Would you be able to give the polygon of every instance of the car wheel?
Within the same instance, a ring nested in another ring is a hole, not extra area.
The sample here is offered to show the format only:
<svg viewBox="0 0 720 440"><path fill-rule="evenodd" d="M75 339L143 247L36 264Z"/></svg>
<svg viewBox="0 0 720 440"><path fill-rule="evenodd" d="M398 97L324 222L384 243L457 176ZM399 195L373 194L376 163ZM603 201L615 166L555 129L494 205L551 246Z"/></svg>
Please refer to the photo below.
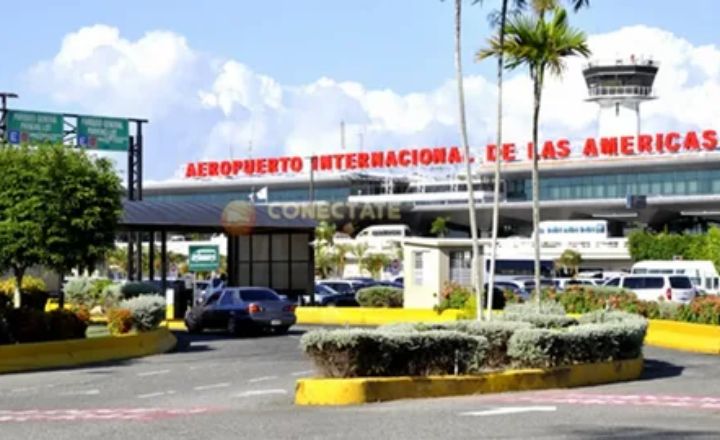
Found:
<svg viewBox="0 0 720 440"><path fill-rule="evenodd" d="M337 304L334 302L329 302L324 305L327 307L337 307Z"/></svg>
<svg viewBox="0 0 720 440"><path fill-rule="evenodd" d="M203 333L202 332L202 328L197 322L190 320L186 319L185 321L185 325L187 329L188 333L195 334Z"/></svg>
<svg viewBox="0 0 720 440"><path fill-rule="evenodd" d="M280 335L287 334L289 330L290 326L277 326L279 327L274 327L273 330L274 333Z"/></svg>
<svg viewBox="0 0 720 440"><path fill-rule="evenodd" d="M239 329L237 323L235 319L231 317L228 321L227 329L228 333L232 336L238 336L239 334Z"/></svg>

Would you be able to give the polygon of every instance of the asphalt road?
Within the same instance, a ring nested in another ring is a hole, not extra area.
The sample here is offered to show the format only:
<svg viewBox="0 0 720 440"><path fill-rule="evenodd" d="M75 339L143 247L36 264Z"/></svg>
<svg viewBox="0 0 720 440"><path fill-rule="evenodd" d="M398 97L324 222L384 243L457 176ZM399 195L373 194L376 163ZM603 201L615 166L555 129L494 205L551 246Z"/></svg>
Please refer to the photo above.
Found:
<svg viewBox="0 0 720 440"><path fill-rule="evenodd" d="M437 399L408 400L343 408L294 407L292 403L295 379L312 374L312 366L297 349L300 330L287 335L233 340L222 335L184 336L179 352L95 367L0 376L0 439L31 439L176 439L342 439L581 438L585 439L616 438L630 439L720 438L720 358L647 348L645 377L641 381L576 389Z"/></svg>

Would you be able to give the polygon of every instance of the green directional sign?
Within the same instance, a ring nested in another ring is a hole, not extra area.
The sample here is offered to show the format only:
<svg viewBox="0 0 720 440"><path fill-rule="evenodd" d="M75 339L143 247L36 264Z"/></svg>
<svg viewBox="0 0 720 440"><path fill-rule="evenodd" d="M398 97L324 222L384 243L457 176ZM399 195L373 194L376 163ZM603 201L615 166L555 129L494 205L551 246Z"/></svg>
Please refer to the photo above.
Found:
<svg viewBox="0 0 720 440"><path fill-rule="evenodd" d="M41 143L45 142L62 143L64 135L63 115L54 113L36 112L13 110L7 110L7 141L12 144L29 143Z"/></svg>
<svg viewBox="0 0 720 440"><path fill-rule="evenodd" d="M124 119L90 116L78 116L77 137L78 145L84 147L91 149L115 151L127 151L129 142L129 132L128 121Z"/></svg>
<svg viewBox="0 0 720 440"><path fill-rule="evenodd" d="M219 247L216 245L189 245L188 269L192 272L206 272L218 270L220 265L220 258Z"/></svg>

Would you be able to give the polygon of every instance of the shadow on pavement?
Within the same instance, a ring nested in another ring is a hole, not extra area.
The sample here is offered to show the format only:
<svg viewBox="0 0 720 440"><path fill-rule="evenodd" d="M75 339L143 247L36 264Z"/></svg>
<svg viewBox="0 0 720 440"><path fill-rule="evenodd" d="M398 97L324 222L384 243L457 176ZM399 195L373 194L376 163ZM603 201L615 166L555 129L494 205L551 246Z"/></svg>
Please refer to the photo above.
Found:
<svg viewBox="0 0 720 440"><path fill-rule="evenodd" d="M192 352L211 351L215 349L203 342L242 340L249 340L277 338L285 338L289 336L301 336L306 331L296 329L290 329L286 334L264 333L259 333L247 335L233 336L226 332L218 331L208 331L198 334L191 334L184 331L172 331L178 341L175 349L167 354L183 352Z"/></svg>
<svg viewBox="0 0 720 440"><path fill-rule="evenodd" d="M650 440L663 439L690 439L701 438L714 439L718 438L718 431L699 430L695 431L687 430L666 430L640 427L624 426L613 426L613 427L579 429L573 429L562 433L562 437L566 436L587 439L646 439Z"/></svg>
<svg viewBox="0 0 720 440"><path fill-rule="evenodd" d="M664 378L680 376L682 373L685 367L663 361L651 359L645 359L644 364L644 368L642 376L637 380L652 380Z"/></svg>

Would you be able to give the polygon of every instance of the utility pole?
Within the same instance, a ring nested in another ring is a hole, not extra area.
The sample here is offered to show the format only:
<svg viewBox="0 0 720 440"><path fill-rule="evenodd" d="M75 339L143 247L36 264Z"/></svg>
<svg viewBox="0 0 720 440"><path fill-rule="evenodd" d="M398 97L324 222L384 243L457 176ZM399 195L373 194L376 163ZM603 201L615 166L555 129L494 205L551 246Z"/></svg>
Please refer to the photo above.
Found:
<svg viewBox="0 0 720 440"><path fill-rule="evenodd" d="M0 139L5 141L6 134L7 122L6 118L7 108L7 104L8 98L18 98L17 94L10 92L0 92Z"/></svg>

